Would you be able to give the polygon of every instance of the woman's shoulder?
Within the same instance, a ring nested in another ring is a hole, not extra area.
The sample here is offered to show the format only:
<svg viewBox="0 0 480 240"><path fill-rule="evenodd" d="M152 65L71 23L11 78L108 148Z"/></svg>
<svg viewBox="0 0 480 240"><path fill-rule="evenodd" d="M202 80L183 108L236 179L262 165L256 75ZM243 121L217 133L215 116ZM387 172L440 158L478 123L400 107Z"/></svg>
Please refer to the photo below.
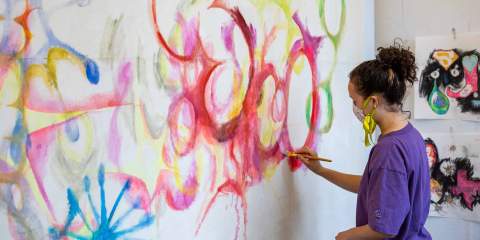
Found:
<svg viewBox="0 0 480 240"><path fill-rule="evenodd" d="M406 156L403 144L399 138L395 137L389 137L381 140L376 145L372 150L371 156L369 160L369 170L385 169L397 172L406 173L406 169L405 164Z"/></svg>
<svg viewBox="0 0 480 240"><path fill-rule="evenodd" d="M409 122L404 128L398 131L391 133L379 138L379 140L377 144L378 148L385 148L389 149L394 148L399 148L403 150L408 150L412 144L415 145L419 144L424 145L424 140L420 132Z"/></svg>

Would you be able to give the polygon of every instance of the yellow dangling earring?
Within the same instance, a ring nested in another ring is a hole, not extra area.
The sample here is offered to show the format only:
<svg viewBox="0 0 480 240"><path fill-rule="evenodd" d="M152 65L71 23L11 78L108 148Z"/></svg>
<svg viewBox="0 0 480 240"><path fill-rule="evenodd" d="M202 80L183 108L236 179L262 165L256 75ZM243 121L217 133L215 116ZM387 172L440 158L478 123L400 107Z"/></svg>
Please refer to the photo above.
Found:
<svg viewBox="0 0 480 240"><path fill-rule="evenodd" d="M364 142L364 143L366 147L370 146L373 142L373 134L376 128L376 123L374 119L375 112L377 107L373 107L375 108L369 113L365 116L363 123L363 127L365 135ZM370 98L371 97L367 98L363 105L363 109L367 108Z"/></svg>

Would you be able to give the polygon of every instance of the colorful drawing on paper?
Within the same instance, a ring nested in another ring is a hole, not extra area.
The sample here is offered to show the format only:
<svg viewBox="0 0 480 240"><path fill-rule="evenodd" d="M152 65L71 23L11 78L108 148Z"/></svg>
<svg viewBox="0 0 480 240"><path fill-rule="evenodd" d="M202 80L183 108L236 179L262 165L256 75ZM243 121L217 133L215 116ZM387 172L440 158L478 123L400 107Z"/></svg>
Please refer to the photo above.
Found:
<svg viewBox="0 0 480 240"><path fill-rule="evenodd" d="M175 4L174 24L166 28L160 11L165 1L145 1L148 10L139 13L147 24L130 29L128 12L104 18L94 26L105 26L98 32L78 36L88 41L74 44L65 39L68 35L55 28L66 24L68 29L88 33L97 29L84 23L77 26L68 26L69 19L58 19L73 13L103 14L103 10L95 11L94 7L102 1L72 1L60 2L36 0L3 0L1 4L0 20L3 30L0 42L0 179L0 207L8 225L8 239L148 239L163 222L163 211L186 211L199 201L202 209L197 213L196 234L200 232L210 210L219 198L233 195L237 218L237 228L230 238L246 237L247 211L248 205L246 194L249 188L271 178L284 159L282 153L302 146L293 146L287 123L289 98L296 98L289 86L302 77L308 75L308 97L301 100L308 130L302 145L313 148L319 145L319 135L331 130L334 114L331 85L346 21L346 0L341 1L337 32L332 32L327 26L325 0L320 0L312 13L320 22L324 32L313 33L302 14L308 10L295 8L292 1L239 1L236 5L219 0L205 1L181 1ZM332 63L328 72L320 74L318 58L323 54L322 44L333 43ZM301 167L300 161L288 160L289 167L293 171ZM130 53L132 38L138 48ZM110 6L122 5L115 1L111 1ZM135 29L141 35L131 37Z"/></svg>
<svg viewBox="0 0 480 240"><path fill-rule="evenodd" d="M414 112L415 119L449 119L480 120L480 90L479 86L480 54L478 51L478 45L479 35L475 34L473 35L461 35L455 40L450 37L425 37L417 38L416 42L417 46L416 51L417 63L421 71L419 78L419 83L415 85Z"/></svg>
<svg viewBox="0 0 480 240"><path fill-rule="evenodd" d="M431 215L436 216L461 218L467 220L474 220L478 221L480 214L480 177L476 171L480 165L480 156L476 148L471 148L480 141L477 136L465 136L456 136L467 139L460 144L450 144L442 143L442 145L436 144L450 138L446 136L442 139L438 135L433 141L431 137L425 140L429 162L431 178Z"/></svg>
<svg viewBox="0 0 480 240"><path fill-rule="evenodd" d="M450 109L450 100L457 101L460 108L461 112L468 112L476 114L480 114L480 94L478 73L480 68L479 61L480 54L476 50L464 52L458 49L452 49L450 50L436 50L431 54L427 64L421 73L420 84L420 96L425 97L432 111L440 115L447 113Z"/></svg>

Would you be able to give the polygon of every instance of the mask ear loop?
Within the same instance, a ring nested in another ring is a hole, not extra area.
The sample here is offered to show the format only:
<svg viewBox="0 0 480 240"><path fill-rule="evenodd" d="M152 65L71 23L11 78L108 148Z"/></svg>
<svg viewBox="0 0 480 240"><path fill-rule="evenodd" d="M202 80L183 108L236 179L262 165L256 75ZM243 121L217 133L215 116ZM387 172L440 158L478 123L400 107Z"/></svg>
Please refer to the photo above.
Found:
<svg viewBox="0 0 480 240"><path fill-rule="evenodd" d="M366 114L365 118L363 122L363 126L365 134L364 143L366 147L370 146L374 141L373 140L373 134L375 130L376 126L376 121L375 123L374 117L376 110L376 109L375 105L371 113ZM363 104L363 109L365 109L368 105L372 97L368 97Z"/></svg>

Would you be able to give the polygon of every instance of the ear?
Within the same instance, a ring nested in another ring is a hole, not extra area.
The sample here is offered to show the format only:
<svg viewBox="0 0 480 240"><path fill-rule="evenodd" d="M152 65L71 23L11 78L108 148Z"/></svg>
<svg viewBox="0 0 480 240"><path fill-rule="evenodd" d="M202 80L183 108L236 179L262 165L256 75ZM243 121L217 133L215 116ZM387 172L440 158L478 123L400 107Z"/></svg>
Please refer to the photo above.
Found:
<svg viewBox="0 0 480 240"><path fill-rule="evenodd" d="M380 104L380 97L376 95L372 95L370 98L371 103L370 103L373 108L376 109Z"/></svg>

